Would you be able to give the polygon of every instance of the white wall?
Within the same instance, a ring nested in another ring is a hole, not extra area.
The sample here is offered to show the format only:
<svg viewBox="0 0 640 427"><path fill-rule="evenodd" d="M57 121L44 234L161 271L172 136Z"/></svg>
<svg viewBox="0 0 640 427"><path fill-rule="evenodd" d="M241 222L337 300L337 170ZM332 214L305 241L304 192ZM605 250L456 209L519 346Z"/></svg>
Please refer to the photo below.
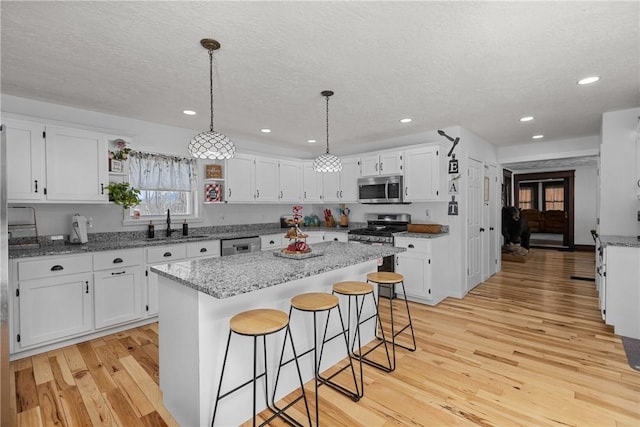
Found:
<svg viewBox="0 0 640 427"><path fill-rule="evenodd" d="M498 148L498 156L500 164L554 159L559 159L597 155L599 151L600 139L598 135L579 138L528 143L509 146L502 146Z"/></svg>
<svg viewBox="0 0 640 427"><path fill-rule="evenodd" d="M637 135L634 131L637 125L640 114L640 108L634 108L625 110L610 112L603 114L601 133L602 141L600 159L600 198L599 207L600 215L599 234L607 235L636 236L638 227L637 219L638 203L636 184L638 167L636 159L637 141Z"/></svg>

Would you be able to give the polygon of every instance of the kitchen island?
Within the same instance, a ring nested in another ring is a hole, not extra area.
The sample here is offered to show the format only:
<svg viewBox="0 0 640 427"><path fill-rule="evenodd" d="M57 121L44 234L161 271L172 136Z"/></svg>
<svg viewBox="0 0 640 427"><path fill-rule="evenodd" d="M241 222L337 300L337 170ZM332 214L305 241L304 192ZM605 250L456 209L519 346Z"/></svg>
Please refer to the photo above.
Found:
<svg viewBox="0 0 640 427"><path fill-rule="evenodd" d="M159 274L159 320L160 382L164 403L179 424L186 427L210 425L213 407L222 365L230 318L239 312L257 308L276 308L288 313L290 297L307 292L331 292L332 283L348 280L365 280L366 274L376 270L378 258L404 252L403 248L334 242L325 242L310 246L315 253L323 255L305 259L290 259L278 257L271 251L173 263L152 267L151 272ZM251 378L252 339L233 335L223 391ZM216 425L237 425L251 417L251 387L248 386L221 402ZM295 311L290 323L298 354L312 347L312 315ZM337 339L326 345L321 371L345 358L344 342ZM291 364L284 368L277 399L298 387L294 366ZM267 337L270 373L276 368L283 337L282 333ZM313 378L313 354L308 354L300 359L304 382ZM363 332L363 344L374 339L373 321ZM329 331L335 333L339 327L338 317L332 314ZM365 307L365 312L373 313L373 304ZM264 404L259 393L258 408L264 408ZM324 316L319 316L318 325L324 325Z"/></svg>

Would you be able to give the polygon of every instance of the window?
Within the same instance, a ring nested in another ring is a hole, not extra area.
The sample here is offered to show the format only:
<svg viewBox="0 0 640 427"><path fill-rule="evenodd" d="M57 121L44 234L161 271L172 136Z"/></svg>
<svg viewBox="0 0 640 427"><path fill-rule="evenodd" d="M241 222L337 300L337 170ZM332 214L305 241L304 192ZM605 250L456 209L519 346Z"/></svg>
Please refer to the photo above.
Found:
<svg viewBox="0 0 640 427"><path fill-rule="evenodd" d="M151 153L132 152L130 158L130 181L132 186L139 189L141 201L140 205L129 210L129 218L133 218L135 209L139 211L142 218L164 217L169 209L173 217L190 217L197 216L196 203L197 164L195 159L178 157Z"/></svg>
<svg viewBox="0 0 640 427"><path fill-rule="evenodd" d="M544 210L564 210L564 187L563 183L559 182L555 182L551 183L543 183Z"/></svg>
<svg viewBox="0 0 640 427"><path fill-rule="evenodd" d="M537 184L533 183L519 183L518 204L519 209L535 209L537 206Z"/></svg>

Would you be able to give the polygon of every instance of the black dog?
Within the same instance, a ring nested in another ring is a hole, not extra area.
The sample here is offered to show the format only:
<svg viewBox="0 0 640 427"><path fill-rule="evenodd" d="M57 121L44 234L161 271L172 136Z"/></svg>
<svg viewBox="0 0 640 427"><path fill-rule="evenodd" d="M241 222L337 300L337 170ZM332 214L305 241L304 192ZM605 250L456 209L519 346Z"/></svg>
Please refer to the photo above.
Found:
<svg viewBox="0 0 640 427"><path fill-rule="evenodd" d="M519 209L512 206L502 208L502 234L504 238L504 244L507 245L511 243L517 244L518 242L523 248L530 249L530 230L527 222L525 218L521 217Z"/></svg>

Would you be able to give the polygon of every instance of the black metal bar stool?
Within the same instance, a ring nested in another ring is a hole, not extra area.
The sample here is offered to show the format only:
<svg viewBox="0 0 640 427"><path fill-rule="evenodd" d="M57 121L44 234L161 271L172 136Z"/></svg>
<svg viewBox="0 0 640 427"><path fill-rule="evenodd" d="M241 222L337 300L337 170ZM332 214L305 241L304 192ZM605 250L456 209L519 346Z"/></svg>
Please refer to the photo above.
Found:
<svg viewBox="0 0 640 427"><path fill-rule="evenodd" d="M315 395L316 425L319 425L318 389L320 385L327 385L350 398L354 401L358 401L360 397L358 387L355 370L349 352L349 345L342 315L339 309L339 300L337 296L326 293L306 293L295 296L291 300L291 305L289 314L290 318L294 309L304 312L313 312L313 347L297 356L299 358L311 352L314 354L314 375ZM339 336L343 336L345 344L346 356L349 363L327 377L323 377L320 373L324 344ZM331 380L346 369L350 368L354 383L355 392ZM341 326L340 332L333 337L327 338L327 333L331 311L337 308ZM322 312L327 312L327 318L323 335L319 351L318 350L318 340L317 315ZM291 359L283 362L284 350L281 358L275 383L276 389L281 368L296 358Z"/></svg>
<svg viewBox="0 0 640 427"><path fill-rule="evenodd" d="M353 306L356 320L355 325L355 330L351 344L351 357L359 361L360 373L360 397L364 397L364 388L362 364L363 362L387 372L391 371L391 360L387 344L379 317L378 305L374 295L374 289L372 285L368 283L359 281L346 281L335 283L332 288L333 293L348 297L347 320L347 335L351 338L351 328L350 321L352 318L352 298L356 298ZM376 335L379 324L382 335L382 340L364 353L362 353L361 333L360 329L361 325L375 318ZM365 357L380 346L384 344L387 361L387 366ZM375 313L365 319L362 319L362 313L367 295L370 295L375 308ZM355 349L356 341L357 340L358 349L357 354Z"/></svg>
<svg viewBox="0 0 640 427"><path fill-rule="evenodd" d="M272 309L256 309L239 313L230 319L230 327L220 379L211 423L212 427L214 426L219 401L251 383L253 384L253 426L256 426L256 381L264 375L264 389L266 406L274 414L261 425L265 425L278 416L290 425L300 426L302 425L284 411L300 400L304 399L309 425L311 425L311 417L305 392L301 374L296 355L295 347L289 325L289 316L283 311ZM268 390L266 336L280 331L286 328L283 346L283 352L288 339L290 340L302 393L288 405L282 409L275 407L274 401L275 391L270 400ZM244 336L253 337L253 378L223 394L221 391L231 339L233 333ZM263 373L257 374L257 337L262 337L264 363L265 367Z"/></svg>
<svg viewBox="0 0 640 427"><path fill-rule="evenodd" d="M396 346L404 348L410 351L416 351L416 344L412 321L406 294L404 282L404 277L402 274L391 272L374 272L367 274L367 282L371 282L375 283L379 286L387 287L390 290L389 295L393 295L397 284L401 284L408 319L408 323L402 327L399 331L395 332L395 325L393 305L393 300L389 298L390 314L392 349L392 362L391 371L395 370L396 362ZM410 328L412 343L412 348L396 342L396 337L408 328ZM378 305L380 296L378 291Z"/></svg>

